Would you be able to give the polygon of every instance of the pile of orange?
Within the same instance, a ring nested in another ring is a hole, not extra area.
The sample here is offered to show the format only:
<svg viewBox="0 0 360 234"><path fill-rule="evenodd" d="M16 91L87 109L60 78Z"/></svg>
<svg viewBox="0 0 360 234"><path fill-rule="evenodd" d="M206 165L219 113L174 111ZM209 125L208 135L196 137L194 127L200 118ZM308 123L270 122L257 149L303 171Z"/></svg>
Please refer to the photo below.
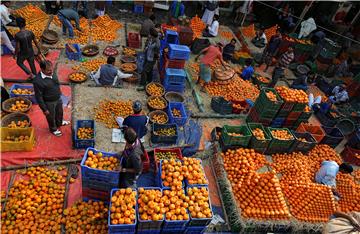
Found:
<svg viewBox="0 0 360 234"><path fill-rule="evenodd" d="M186 166L183 166L181 161L173 160L175 159L171 159L169 160L164 160L162 161L161 174L161 180L163 181L163 185L166 187L171 187L173 191L174 190L180 190L182 189L182 185L184 178L184 174L187 170Z"/></svg>
<svg viewBox="0 0 360 234"><path fill-rule="evenodd" d="M189 219L189 215L187 211L187 209L191 203L191 202L188 196L186 196L184 191L182 188L180 189L163 190L163 195L161 199L162 203L164 204L165 218L167 220L175 221L178 220L187 220Z"/></svg>
<svg viewBox="0 0 360 234"><path fill-rule="evenodd" d="M85 127L81 127L83 128L78 128L77 134L77 138L80 139L93 139L94 137L94 129Z"/></svg>
<svg viewBox="0 0 360 234"><path fill-rule="evenodd" d="M305 106L304 111L305 112L307 113L311 111L311 108L309 106Z"/></svg>
<svg viewBox="0 0 360 234"><path fill-rule="evenodd" d="M132 114L133 113L132 106L132 101L112 100L105 99L105 100L100 101L99 105L98 106L94 108L95 112L95 118L96 120L105 124L107 128L117 128L118 126L115 117L119 116L124 117L125 117Z"/></svg>
<svg viewBox="0 0 360 234"><path fill-rule="evenodd" d="M266 94L267 98L273 102L276 102L277 100L276 94L275 94L271 91L267 91Z"/></svg>
<svg viewBox="0 0 360 234"><path fill-rule="evenodd" d="M166 108L167 104L164 100L165 99L163 99L159 97L152 97L148 99L148 105L154 109L159 110L161 110Z"/></svg>
<svg viewBox="0 0 360 234"><path fill-rule="evenodd" d="M283 86L278 86L274 88L282 98L287 102L307 103L309 102L308 97L308 96L305 91L301 90L293 89Z"/></svg>
<svg viewBox="0 0 360 234"><path fill-rule="evenodd" d="M230 40L234 38L234 37L233 33L229 31L225 31L221 30L220 32L220 36L225 39Z"/></svg>
<svg viewBox="0 0 360 234"><path fill-rule="evenodd" d="M187 180L188 184L192 185L197 184L208 184L207 180L206 180L203 168L199 159L193 158L189 158L185 157L183 160L183 164L187 169L186 168L187 173L184 174L184 176Z"/></svg>
<svg viewBox="0 0 360 234"><path fill-rule="evenodd" d="M108 228L107 221L108 213L108 209L104 202L100 201L94 201L90 200L87 202L79 201L73 205L69 208L65 209L63 213L64 217L61 222L65 225L66 232L71 233L107 233Z"/></svg>
<svg viewBox="0 0 360 234"><path fill-rule="evenodd" d="M200 64L197 62L189 62L188 65L189 68L192 76L193 78L193 79L197 80L198 76L199 76L200 68Z"/></svg>
<svg viewBox="0 0 360 234"><path fill-rule="evenodd" d="M264 83L268 83L271 81L267 78L262 76L257 77L258 80Z"/></svg>
<svg viewBox="0 0 360 234"><path fill-rule="evenodd" d="M245 136L241 133L229 132L226 134L233 137L240 137Z"/></svg>
<svg viewBox="0 0 360 234"><path fill-rule="evenodd" d="M73 73L69 75L69 79L74 81L78 81L78 82L86 80L87 78L86 74L80 72L76 72L74 73Z"/></svg>
<svg viewBox="0 0 360 234"><path fill-rule="evenodd" d="M113 225L130 224L134 224L136 219L135 207L136 205L136 191L134 191L130 188L125 188L127 189L120 189L113 194L111 198L110 215L110 223Z"/></svg>
<svg viewBox="0 0 360 234"><path fill-rule="evenodd" d="M356 170L354 170L353 173L355 180L356 180L360 181L360 170L358 169Z"/></svg>
<svg viewBox="0 0 360 234"><path fill-rule="evenodd" d="M100 57L95 59L86 61L87 62L83 62L79 65L76 65L71 68L74 70L82 70L84 69L88 71L97 71L101 65L106 64L106 60L105 59Z"/></svg>
<svg viewBox="0 0 360 234"><path fill-rule="evenodd" d="M10 128L24 128L29 127L30 123L26 120L20 121L21 120L17 121L11 121L10 125L9 123L7 127Z"/></svg>
<svg viewBox="0 0 360 234"><path fill-rule="evenodd" d="M242 33L245 37L252 38L256 36L256 32L255 29L254 24L252 24L246 27L242 27L241 29Z"/></svg>
<svg viewBox="0 0 360 234"><path fill-rule="evenodd" d="M136 50L129 48L125 47L123 51L123 54L127 56L135 56L136 54Z"/></svg>
<svg viewBox="0 0 360 234"><path fill-rule="evenodd" d="M161 190L139 188L138 191L138 206L139 218L142 220L151 220L155 221L162 220L166 211L165 210L164 205L162 202L161 197L162 199L162 194Z"/></svg>
<svg viewBox="0 0 360 234"><path fill-rule="evenodd" d="M265 140L265 134L263 130L259 128L256 128L252 130L252 134L254 135L257 140Z"/></svg>
<svg viewBox="0 0 360 234"><path fill-rule="evenodd" d="M104 156L102 152L99 152L95 153L91 150L89 150L87 156L87 158L85 162L85 165L89 167L101 170L105 170L114 171L118 169L119 165L120 164L118 159L117 158L112 156L108 157L109 156Z"/></svg>
<svg viewBox="0 0 360 234"><path fill-rule="evenodd" d="M168 119L166 115L162 113L158 113L160 114L155 114L151 117L151 121L155 123L162 124L163 124L167 123Z"/></svg>
<svg viewBox="0 0 360 234"><path fill-rule="evenodd" d="M154 83L149 84L146 88L147 93L148 93L152 96L162 96L164 93L164 89L160 84Z"/></svg>
<svg viewBox="0 0 360 234"><path fill-rule="evenodd" d="M360 210L360 186L354 179L351 175L347 174L338 173L336 182L336 188L339 193L340 193L341 197L341 198L338 203L339 209L340 211L345 212L357 211Z"/></svg>
<svg viewBox="0 0 360 234"><path fill-rule="evenodd" d="M205 28L206 28L206 25L197 15L193 17L190 22L190 26L193 32L193 39L197 38L202 36L202 33Z"/></svg>
<svg viewBox="0 0 360 234"><path fill-rule="evenodd" d="M28 142L30 138L30 137L25 135L15 136L14 135L10 136L9 135L5 137L4 142L17 142L21 143L24 142Z"/></svg>
<svg viewBox="0 0 360 234"><path fill-rule="evenodd" d="M15 104L11 104L10 109L10 111L17 112L22 112L26 111L29 107L29 105L24 102L26 101L21 100L19 101L15 101Z"/></svg>
<svg viewBox="0 0 360 234"><path fill-rule="evenodd" d="M293 137L289 131L287 130L282 130L278 129L276 130L272 130L271 133L274 139L275 138L279 140L289 140L293 139Z"/></svg>
<svg viewBox="0 0 360 234"><path fill-rule="evenodd" d="M19 88L17 89L13 89L12 92L13 93L17 95L29 95L34 94L34 91L31 89L25 89L27 88L23 89Z"/></svg>
<svg viewBox="0 0 360 234"><path fill-rule="evenodd" d="M199 187L201 188L193 187L194 188L189 187L187 190L187 194L189 198L189 205L188 209L192 218L210 218L212 217L212 213L209 202L209 192L207 188L205 187Z"/></svg>
<svg viewBox="0 0 360 234"><path fill-rule="evenodd" d="M276 34L276 30L278 29L278 25L276 25L272 27L265 30L264 32L266 36L266 37L269 41L271 37Z"/></svg>

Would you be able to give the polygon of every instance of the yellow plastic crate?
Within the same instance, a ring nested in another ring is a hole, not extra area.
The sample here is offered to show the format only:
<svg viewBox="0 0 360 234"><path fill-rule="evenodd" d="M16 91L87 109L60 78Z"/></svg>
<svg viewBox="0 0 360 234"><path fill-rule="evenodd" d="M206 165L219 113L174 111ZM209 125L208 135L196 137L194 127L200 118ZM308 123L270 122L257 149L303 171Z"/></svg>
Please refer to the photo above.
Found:
<svg viewBox="0 0 360 234"><path fill-rule="evenodd" d="M34 128L1 128L1 142L0 140L1 146L1 152L20 151L32 151L35 143L35 139ZM6 137L9 136L29 136L29 141L25 142L5 142Z"/></svg>

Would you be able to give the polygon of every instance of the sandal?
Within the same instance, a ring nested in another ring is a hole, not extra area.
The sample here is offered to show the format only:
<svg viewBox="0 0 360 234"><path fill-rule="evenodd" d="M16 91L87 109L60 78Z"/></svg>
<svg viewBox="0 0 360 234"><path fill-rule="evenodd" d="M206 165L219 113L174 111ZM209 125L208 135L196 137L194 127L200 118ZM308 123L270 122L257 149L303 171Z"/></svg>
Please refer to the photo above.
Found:
<svg viewBox="0 0 360 234"><path fill-rule="evenodd" d="M67 121L63 120L62 122L62 126L65 126L70 124L70 121Z"/></svg>
<svg viewBox="0 0 360 234"><path fill-rule="evenodd" d="M51 133L58 137L61 136L62 136L62 132L59 130L57 130Z"/></svg>

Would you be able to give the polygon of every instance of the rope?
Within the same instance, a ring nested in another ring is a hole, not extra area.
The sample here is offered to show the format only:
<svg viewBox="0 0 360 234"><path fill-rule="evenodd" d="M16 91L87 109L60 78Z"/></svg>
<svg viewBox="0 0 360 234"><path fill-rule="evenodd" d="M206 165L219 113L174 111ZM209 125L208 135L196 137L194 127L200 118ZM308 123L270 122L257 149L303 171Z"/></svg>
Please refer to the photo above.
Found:
<svg viewBox="0 0 360 234"><path fill-rule="evenodd" d="M328 32L330 32L336 35L349 40L358 44L360 44L360 41L358 41L343 35L329 29L323 27L319 25L314 24L316 27L324 30ZM263 5L273 9L274 10L279 11L277 12L287 13L268 4L258 0L254 0L257 2ZM291 14L288 14L299 20L303 20L303 18L301 18L295 15Z"/></svg>

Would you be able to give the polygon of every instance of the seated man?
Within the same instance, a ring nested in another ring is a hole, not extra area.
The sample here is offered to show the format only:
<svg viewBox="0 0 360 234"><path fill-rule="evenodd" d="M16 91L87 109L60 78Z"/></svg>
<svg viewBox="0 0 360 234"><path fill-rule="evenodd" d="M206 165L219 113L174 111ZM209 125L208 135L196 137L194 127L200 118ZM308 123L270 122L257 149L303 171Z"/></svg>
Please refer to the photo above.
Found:
<svg viewBox="0 0 360 234"><path fill-rule="evenodd" d="M329 97L330 101L331 99L333 103L337 104L341 104L347 102L349 99L348 93L345 88L347 87L343 84L335 87L332 91L332 93L333 95Z"/></svg>
<svg viewBox="0 0 360 234"><path fill-rule="evenodd" d="M233 58L234 50L235 50L236 40L233 38L230 43L227 44L223 49L223 57L224 61L228 62L229 61Z"/></svg>
<svg viewBox="0 0 360 234"><path fill-rule="evenodd" d="M218 34L219 24L218 19L219 21L219 15L214 15L212 24L210 25L212 26L208 26L203 33L203 36L206 37L216 37Z"/></svg>
<svg viewBox="0 0 360 234"><path fill-rule="evenodd" d="M251 64L252 64L253 60L251 58L247 58L245 62L245 66L240 76L243 80L250 80L254 73L254 69Z"/></svg>
<svg viewBox="0 0 360 234"><path fill-rule="evenodd" d="M133 129L137 134L137 135L139 138L140 139L147 134L147 130L148 130L146 125L148 124L149 118L145 115L141 114L142 109L142 105L140 101L135 101L133 104L133 110L134 114L129 116L125 118L122 124L125 127L129 127Z"/></svg>
<svg viewBox="0 0 360 234"><path fill-rule="evenodd" d="M134 75L132 74L128 74L122 73L119 69L114 66L115 62L115 57L111 56L109 56L107 60L107 64L101 65L97 72L93 72L90 74L91 80L92 78L95 82L97 86L117 86L117 85L122 83L121 80L123 78L128 78Z"/></svg>
<svg viewBox="0 0 360 234"><path fill-rule="evenodd" d="M261 28L260 30L256 32L256 35L251 41L256 47L261 48L265 47L267 43L267 39L265 34L263 30Z"/></svg>

